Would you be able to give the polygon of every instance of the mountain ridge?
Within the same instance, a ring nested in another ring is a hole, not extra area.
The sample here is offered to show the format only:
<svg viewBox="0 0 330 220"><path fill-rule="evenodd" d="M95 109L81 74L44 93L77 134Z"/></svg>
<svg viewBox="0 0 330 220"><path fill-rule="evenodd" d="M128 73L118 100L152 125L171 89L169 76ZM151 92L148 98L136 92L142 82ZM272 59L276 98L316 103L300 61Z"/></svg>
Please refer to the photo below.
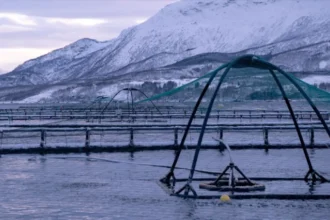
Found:
<svg viewBox="0 0 330 220"><path fill-rule="evenodd" d="M268 57L269 61L284 68L288 71L317 72L330 70L330 15L327 10L330 6L330 1L316 0L310 1L300 0L182 0L165 7L147 21L139 25L123 30L117 38L103 42L85 38L38 58L27 61L7 74L0 76L0 87L9 86L28 85L32 86L80 81L126 77L130 75L133 80L137 79L133 74L145 72L145 76L138 74L141 81L159 77L158 73L168 68L172 69L165 78L178 78L190 77L192 66L197 65L206 65L210 61L217 65L237 56L248 53ZM181 62L182 74L171 68L179 68ZM157 74L152 76L148 72Z"/></svg>

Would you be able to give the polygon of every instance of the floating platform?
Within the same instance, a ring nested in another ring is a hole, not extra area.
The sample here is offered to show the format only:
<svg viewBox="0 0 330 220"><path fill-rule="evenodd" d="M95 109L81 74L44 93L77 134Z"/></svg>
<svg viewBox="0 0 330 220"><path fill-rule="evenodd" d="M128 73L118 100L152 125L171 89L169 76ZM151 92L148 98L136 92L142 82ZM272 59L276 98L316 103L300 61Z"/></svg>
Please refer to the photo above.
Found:
<svg viewBox="0 0 330 220"><path fill-rule="evenodd" d="M218 181L216 185L214 181L208 182L203 182L199 184L199 188L202 189L204 189L212 191L222 191L241 192L247 192L260 191L264 191L266 187L265 186L265 185L254 182L253 181L251 186L248 181L244 180L239 180L235 182L235 186L234 187L230 186L229 179L223 179L219 181Z"/></svg>

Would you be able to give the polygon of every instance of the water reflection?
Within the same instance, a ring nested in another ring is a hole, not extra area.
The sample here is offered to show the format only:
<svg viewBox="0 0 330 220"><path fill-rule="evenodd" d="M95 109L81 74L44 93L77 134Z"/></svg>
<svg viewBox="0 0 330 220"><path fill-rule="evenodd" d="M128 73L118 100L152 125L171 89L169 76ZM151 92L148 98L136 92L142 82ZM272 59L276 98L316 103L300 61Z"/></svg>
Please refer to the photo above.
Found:
<svg viewBox="0 0 330 220"><path fill-rule="evenodd" d="M184 209L185 215L186 218L187 216L187 219L193 219L195 215L197 207L196 205L196 201L189 199L184 199L183 202Z"/></svg>
<svg viewBox="0 0 330 220"><path fill-rule="evenodd" d="M311 159L314 158L314 157L316 153L315 149L313 148L311 148L309 152L311 152L309 154Z"/></svg>
<svg viewBox="0 0 330 220"><path fill-rule="evenodd" d="M313 182L314 181L310 182L306 182L307 186L308 184L309 189L310 190L308 190L311 195L315 194L315 193L322 183L323 184L329 184L327 183L323 183L316 181L318 182Z"/></svg>
<svg viewBox="0 0 330 220"><path fill-rule="evenodd" d="M129 160L132 161L134 161L134 151L131 151L130 154Z"/></svg>

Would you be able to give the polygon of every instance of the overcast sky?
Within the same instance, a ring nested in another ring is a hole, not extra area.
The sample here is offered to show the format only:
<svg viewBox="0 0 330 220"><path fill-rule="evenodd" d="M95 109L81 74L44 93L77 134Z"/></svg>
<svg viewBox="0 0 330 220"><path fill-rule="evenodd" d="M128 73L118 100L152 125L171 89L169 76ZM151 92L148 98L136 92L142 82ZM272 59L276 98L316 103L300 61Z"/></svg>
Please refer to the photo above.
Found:
<svg viewBox="0 0 330 220"><path fill-rule="evenodd" d="M123 29L140 23L144 21L166 5L176 0L0 0L0 72L11 70L19 64L27 60L44 54L54 49L62 47L79 39L87 37L99 40L108 40L117 36Z"/></svg>

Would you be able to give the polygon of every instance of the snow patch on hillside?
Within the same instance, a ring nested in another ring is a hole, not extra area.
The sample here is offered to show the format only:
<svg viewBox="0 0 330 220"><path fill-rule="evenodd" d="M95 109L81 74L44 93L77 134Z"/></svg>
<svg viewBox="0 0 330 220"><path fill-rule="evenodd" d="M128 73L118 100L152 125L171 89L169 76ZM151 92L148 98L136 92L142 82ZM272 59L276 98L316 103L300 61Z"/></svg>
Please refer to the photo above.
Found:
<svg viewBox="0 0 330 220"><path fill-rule="evenodd" d="M112 85L105 87L101 89L97 92L97 96L113 97L115 94L116 93L119 91L120 87L117 83L116 85Z"/></svg>
<svg viewBox="0 0 330 220"><path fill-rule="evenodd" d="M311 84L312 85L320 85L322 83L330 83L330 76L326 76L322 75L323 76L309 76L302 79L304 81L307 83Z"/></svg>
<svg viewBox="0 0 330 220"><path fill-rule="evenodd" d="M322 61L319 63L319 67L321 70L326 68L328 66L328 62L323 60L324 61Z"/></svg>
<svg viewBox="0 0 330 220"><path fill-rule="evenodd" d="M190 79L167 79L161 78L163 79L149 80L147 81L153 83L154 83L158 85L159 87L163 87L164 85L170 81L174 82L177 86L181 86L188 83L193 81L194 80L198 78ZM135 86L141 86L146 81L133 81L129 83L129 84L134 87Z"/></svg>
<svg viewBox="0 0 330 220"><path fill-rule="evenodd" d="M60 89L58 88L53 88L48 90L42 91L42 92L38 94L27 98L19 102L22 103L36 103L42 100L43 99L47 99L51 98L52 94Z"/></svg>

